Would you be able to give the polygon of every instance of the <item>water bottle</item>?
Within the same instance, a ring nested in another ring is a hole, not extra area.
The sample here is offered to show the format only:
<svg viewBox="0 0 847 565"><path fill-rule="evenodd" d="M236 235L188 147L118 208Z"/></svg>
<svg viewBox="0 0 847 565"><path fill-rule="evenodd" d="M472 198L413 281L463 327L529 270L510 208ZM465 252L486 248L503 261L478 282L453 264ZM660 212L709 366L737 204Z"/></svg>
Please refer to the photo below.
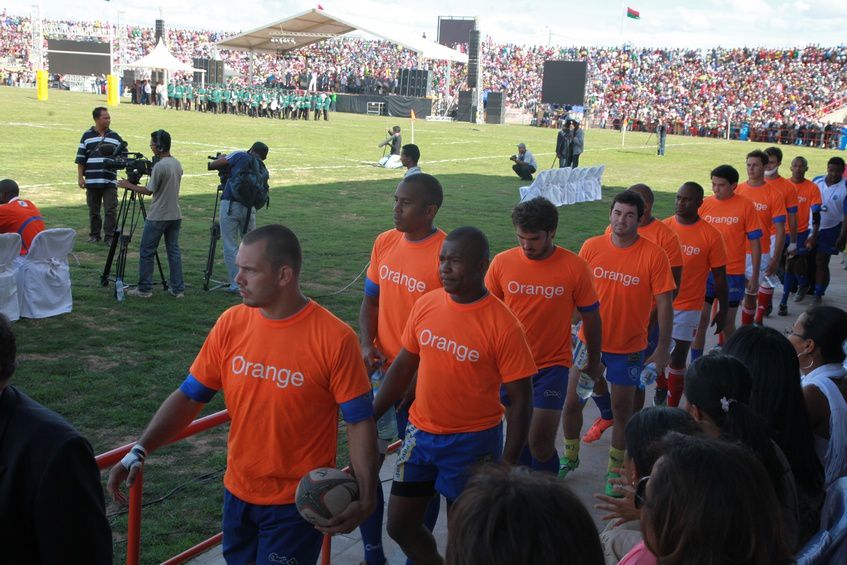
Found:
<svg viewBox="0 0 847 565"><path fill-rule="evenodd" d="M657 368L655 363L652 362L645 366L640 375L640 381L643 386L646 387L653 384L657 380L658 374Z"/></svg>
<svg viewBox="0 0 847 565"><path fill-rule="evenodd" d="M123 303L125 300L125 290L122 278L117 277L115 283L115 292L116 298L119 303Z"/></svg>
<svg viewBox="0 0 847 565"><path fill-rule="evenodd" d="M377 435L380 440L391 441L397 437L397 426L395 414L395 409L392 405L377 421ZM374 396L375 397L384 379L385 375L381 368L377 368L370 376L371 384Z"/></svg>
<svg viewBox="0 0 847 565"><path fill-rule="evenodd" d="M777 274L773 272L773 274L764 276L763 281L767 283L770 287L774 289L778 288L781 282Z"/></svg>
<svg viewBox="0 0 847 565"><path fill-rule="evenodd" d="M576 392L579 398L584 401L588 399L592 395L595 384L595 380L591 376L580 370L579 379L577 385Z"/></svg>

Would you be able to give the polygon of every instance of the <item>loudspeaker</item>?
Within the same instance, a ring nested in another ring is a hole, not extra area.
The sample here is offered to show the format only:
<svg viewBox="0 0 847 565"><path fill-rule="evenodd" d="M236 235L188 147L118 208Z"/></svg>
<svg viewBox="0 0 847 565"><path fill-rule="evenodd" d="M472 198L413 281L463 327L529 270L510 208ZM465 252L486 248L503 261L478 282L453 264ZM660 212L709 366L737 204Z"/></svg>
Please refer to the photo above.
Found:
<svg viewBox="0 0 847 565"><path fill-rule="evenodd" d="M472 109L473 95L473 91L459 91L459 99L456 120L458 121L475 123L476 119L476 112Z"/></svg>
<svg viewBox="0 0 847 565"><path fill-rule="evenodd" d="M477 79L480 51L480 31L475 29L469 33L468 63L467 70L468 71L467 84L469 88L477 88Z"/></svg>
<svg viewBox="0 0 847 565"><path fill-rule="evenodd" d="M488 95L486 105L486 123L491 124L503 124L505 119L505 100L502 92L489 92Z"/></svg>
<svg viewBox="0 0 847 565"><path fill-rule="evenodd" d="M583 61L558 61L550 60L544 62L542 82L542 103L549 103L583 106L584 102L587 72L587 63Z"/></svg>
<svg viewBox="0 0 847 565"><path fill-rule="evenodd" d="M155 43L158 44L159 39L165 35L165 31L164 20L160 19L155 19Z"/></svg>
<svg viewBox="0 0 847 565"><path fill-rule="evenodd" d="M225 77L224 73L225 71L224 60L211 60L210 63L209 71L213 76L215 80L207 79L207 82L211 82L217 84L221 84L225 83Z"/></svg>
<svg viewBox="0 0 847 565"><path fill-rule="evenodd" d="M211 79L209 76L209 60L206 58L192 58L192 65L195 69L199 69L206 70L206 81L211 83ZM202 79L202 73L198 72L193 72L193 78L194 84L200 84Z"/></svg>

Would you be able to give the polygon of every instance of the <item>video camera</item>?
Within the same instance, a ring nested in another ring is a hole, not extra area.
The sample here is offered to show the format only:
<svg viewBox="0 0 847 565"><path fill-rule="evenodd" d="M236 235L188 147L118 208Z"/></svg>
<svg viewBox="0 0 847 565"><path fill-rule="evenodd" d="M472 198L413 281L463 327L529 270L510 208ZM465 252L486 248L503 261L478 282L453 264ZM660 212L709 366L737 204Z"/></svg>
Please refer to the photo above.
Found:
<svg viewBox="0 0 847 565"><path fill-rule="evenodd" d="M125 170L129 181L134 184L138 184L140 180L143 176L151 174L154 162L145 158L143 154L136 152L127 152L127 142L123 141L117 149L112 144L102 144L97 148L97 152L103 159L103 166L108 170L114 171Z"/></svg>
<svg viewBox="0 0 847 565"><path fill-rule="evenodd" d="M230 176L230 170L228 166L221 169L218 169L217 172L220 182L220 187L225 186ZM221 152L217 152L215 156L206 156L210 163L207 163L207 170L213 170L209 166L211 163L226 155L226 153Z"/></svg>

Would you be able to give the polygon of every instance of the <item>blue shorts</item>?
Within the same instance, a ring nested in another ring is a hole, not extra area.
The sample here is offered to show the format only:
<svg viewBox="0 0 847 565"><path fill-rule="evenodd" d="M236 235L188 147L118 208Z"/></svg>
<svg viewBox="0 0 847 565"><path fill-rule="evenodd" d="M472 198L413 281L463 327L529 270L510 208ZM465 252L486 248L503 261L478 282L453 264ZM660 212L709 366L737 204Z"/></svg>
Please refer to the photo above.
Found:
<svg viewBox="0 0 847 565"><path fill-rule="evenodd" d="M403 497L431 496L435 490L444 496L450 504L460 495L476 467L485 463L498 462L502 457L503 438L502 423L484 431L452 434L433 434L420 430L410 422L405 433L405 438L397 459L391 494Z"/></svg>
<svg viewBox="0 0 847 565"><path fill-rule="evenodd" d="M323 536L313 525L305 521L297 511L295 504L273 505L257 505L244 502L225 489L223 512L223 555L227 563L249 563L253 562L257 565L270 565L284 563L312 564L317 562L321 548Z"/></svg>
<svg viewBox="0 0 847 565"><path fill-rule="evenodd" d="M606 377L607 382L618 385L627 386L638 386L640 383L640 376L644 363L644 350L639 352L628 354L618 354L602 352L601 359L606 368Z"/></svg>
<svg viewBox="0 0 847 565"><path fill-rule="evenodd" d="M533 391L533 408L556 410L562 410L566 398L569 368L562 365L555 365L541 369L532 377ZM505 387L501 385L500 394L501 403L505 406L509 406L510 402Z"/></svg>
<svg viewBox="0 0 847 565"><path fill-rule="evenodd" d="M744 274L730 275L726 275L728 290L728 302L730 307L737 307L744 298L746 283ZM714 300L716 296L713 273L710 272L707 279L705 301L711 304Z"/></svg>
<svg viewBox="0 0 847 565"><path fill-rule="evenodd" d="M796 255L806 255L810 253L810 250L805 247L805 244L810 234L810 230L805 230L807 231L797 233L797 246ZM789 241L786 239L787 243Z"/></svg>
<svg viewBox="0 0 847 565"><path fill-rule="evenodd" d="M655 322L648 330L648 341L646 349L644 351L644 358L648 358L654 353L656 348L658 344L659 333L660 333L658 322Z"/></svg>
<svg viewBox="0 0 847 565"><path fill-rule="evenodd" d="M841 230L841 224L830 228L819 230L818 235L816 252L822 254L837 255L840 251L835 249L835 244Z"/></svg>

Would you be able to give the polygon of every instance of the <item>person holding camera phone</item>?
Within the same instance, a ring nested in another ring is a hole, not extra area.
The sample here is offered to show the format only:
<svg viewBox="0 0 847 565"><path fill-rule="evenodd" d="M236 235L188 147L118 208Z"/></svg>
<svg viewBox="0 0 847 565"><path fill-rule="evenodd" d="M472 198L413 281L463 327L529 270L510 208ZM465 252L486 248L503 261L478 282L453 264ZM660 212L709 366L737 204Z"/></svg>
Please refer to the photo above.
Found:
<svg viewBox="0 0 847 565"><path fill-rule="evenodd" d="M84 132L80 141L75 159L78 169L78 186L86 191L86 198L89 214L90 231L88 242L93 243L101 241L101 226L103 230L103 238L109 246L116 227L118 201L116 184L117 172L103 167L104 155L111 155L119 149L123 141L119 134L110 129L111 117L106 107L96 107L93 111L94 126ZM100 214L101 203L104 211L105 224Z"/></svg>
<svg viewBox="0 0 847 565"><path fill-rule="evenodd" d="M169 271L169 293L176 298L184 298L184 283L179 242L179 235L181 224L181 214L178 201L181 180L183 173L182 165L170 154L171 138L169 133L161 129L151 133L150 148L157 159L151 173L146 187L138 186L125 179L118 180L117 186L147 196L152 195L151 203L147 211L140 247L139 272L139 280L137 288L127 291L125 295L143 298L152 298L152 280L155 256L160 240L164 236L168 259Z"/></svg>

